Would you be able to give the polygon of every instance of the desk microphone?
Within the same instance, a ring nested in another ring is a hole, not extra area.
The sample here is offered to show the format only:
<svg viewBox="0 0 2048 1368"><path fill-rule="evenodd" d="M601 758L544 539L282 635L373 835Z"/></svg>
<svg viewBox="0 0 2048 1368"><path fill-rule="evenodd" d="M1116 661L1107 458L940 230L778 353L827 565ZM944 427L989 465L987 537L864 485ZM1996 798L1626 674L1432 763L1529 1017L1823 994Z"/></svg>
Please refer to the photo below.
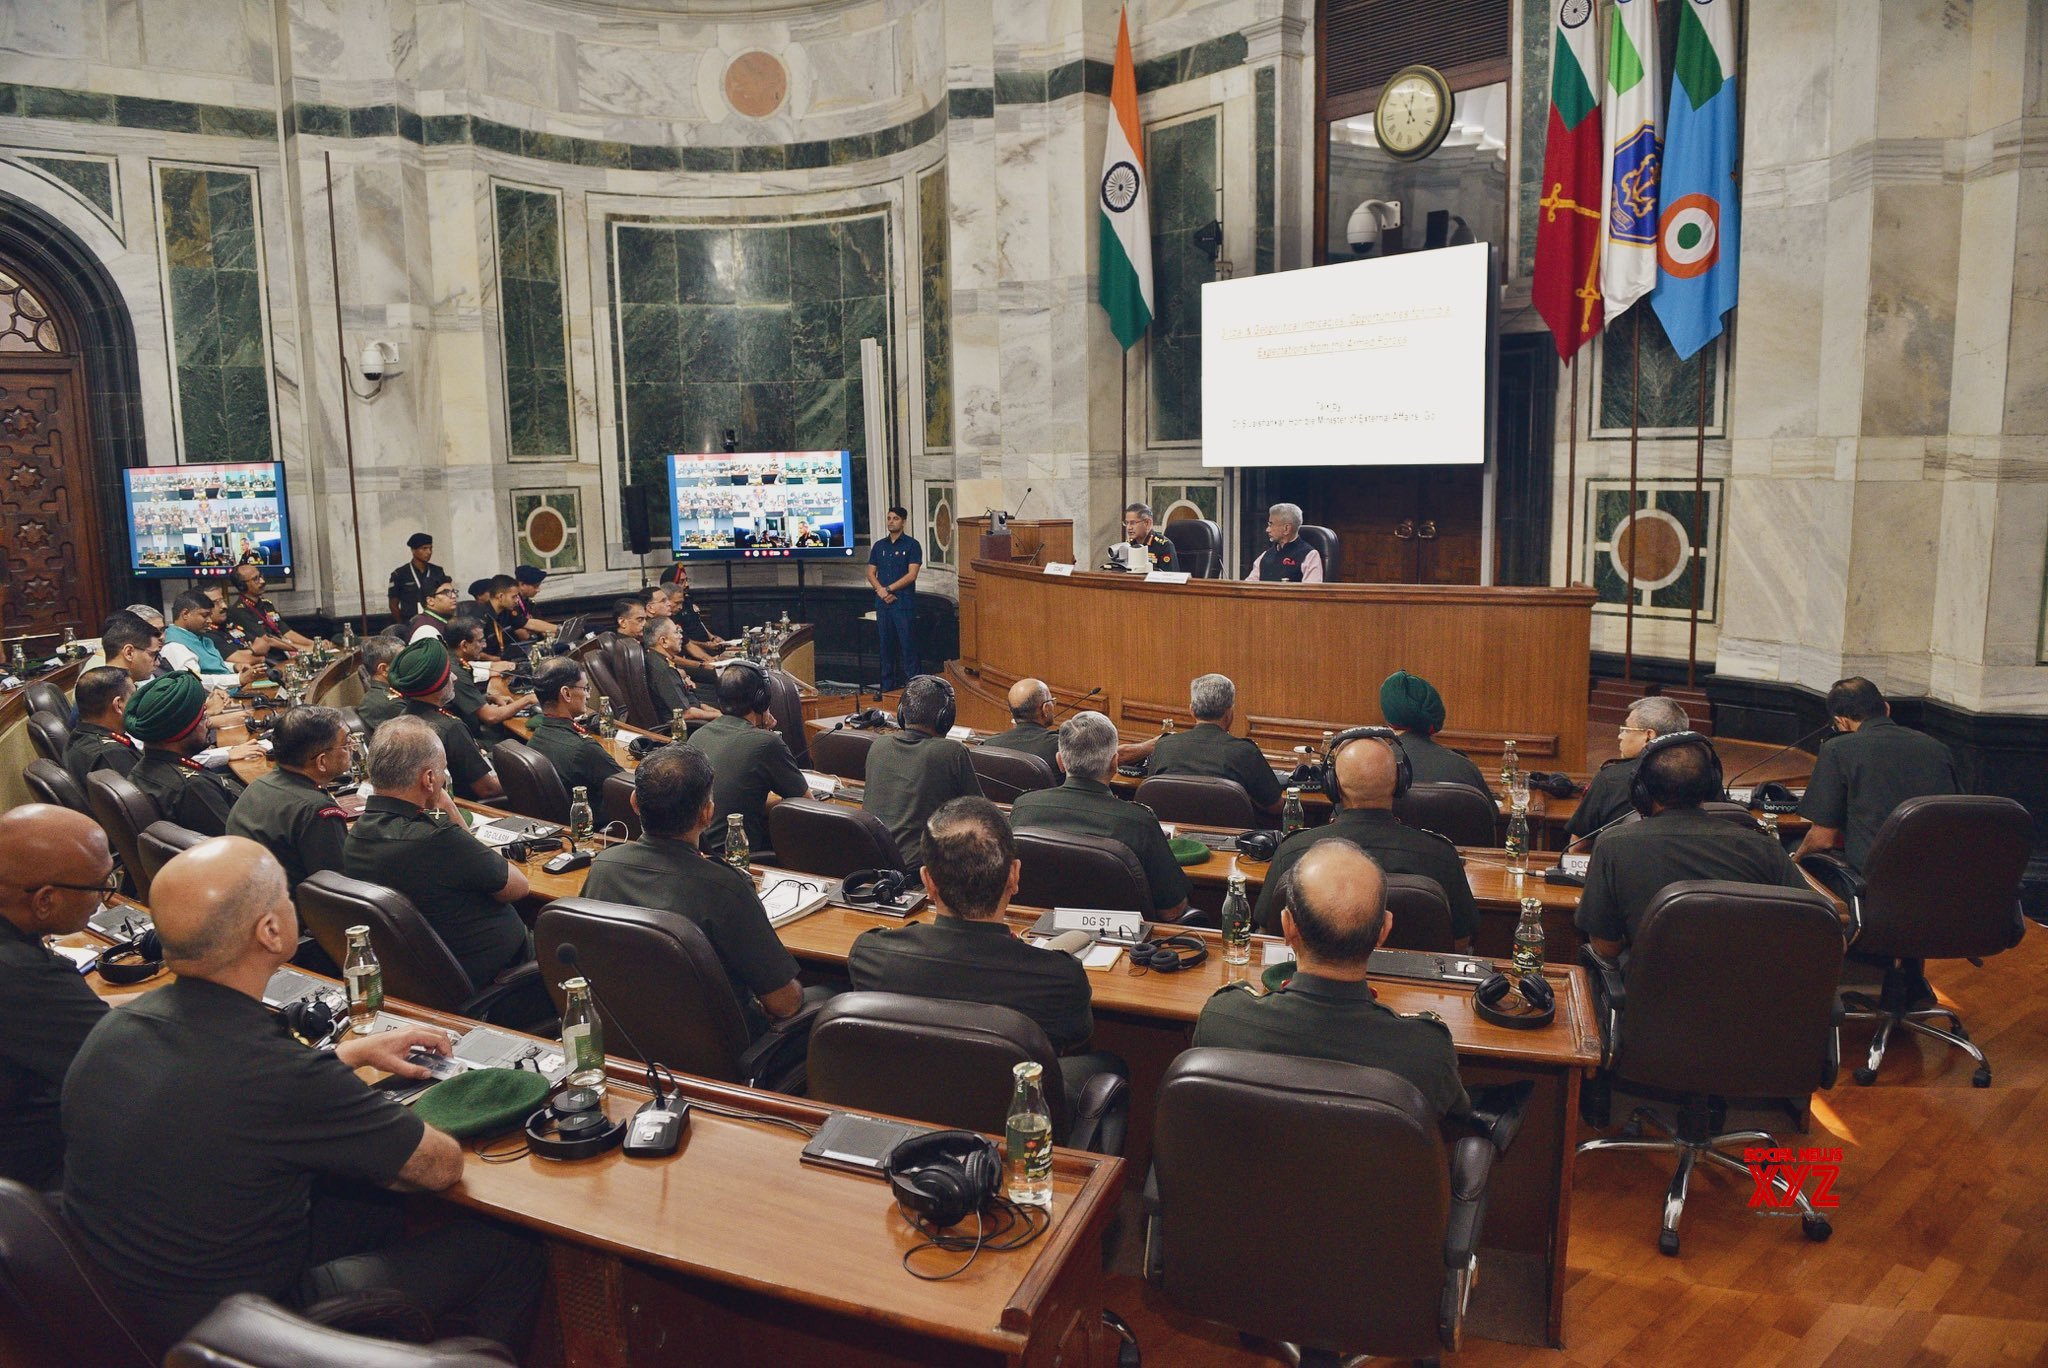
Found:
<svg viewBox="0 0 2048 1368"><path fill-rule="evenodd" d="M1057 704L1054 712L1055 718L1063 711L1080 708L1081 705L1103 693L1104 686L1096 686L1072 702Z"/></svg>
<svg viewBox="0 0 2048 1368"><path fill-rule="evenodd" d="M1746 767L1725 783L1723 798L1727 801L1727 789L1732 788L1737 781L1812 739L1836 732L1831 718L1818 727L1760 760Z"/></svg>
<svg viewBox="0 0 2048 1368"><path fill-rule="evenodd" d="M1009 514L1010 518L1014 519L1018 517L1033 491L1033 487L1028 487L1019 500L1016 509Z"/></svg>
<svg viewBox="0 0 2048 1368"><path fill-rule="evenodd" d="M1592 840L1614 826L1636 819L1638 815L1634 810L1630 809L1596 829L1574 838L1560 852L1561 856L1571 851L1573 847Z"/></svg>
<svg viewBox="0 0 2048 1368"><path fill-rule="evenodd" d="M662 1075L668 1072L666 1066L658 1065L639 1047L622 1020L605 1008L594 982L585 974L591 993L592 1003L609 1016L630 1049L644 1061L645 1076L654 1097L635 1114L622 1149L630 1157L662 1157L675 1153L688 1118L689 1105L678 1093L672 1095L663 1086ZM564 970L580 973L580 956L573 942L562 942L556 946L555 957Z"/></svg>

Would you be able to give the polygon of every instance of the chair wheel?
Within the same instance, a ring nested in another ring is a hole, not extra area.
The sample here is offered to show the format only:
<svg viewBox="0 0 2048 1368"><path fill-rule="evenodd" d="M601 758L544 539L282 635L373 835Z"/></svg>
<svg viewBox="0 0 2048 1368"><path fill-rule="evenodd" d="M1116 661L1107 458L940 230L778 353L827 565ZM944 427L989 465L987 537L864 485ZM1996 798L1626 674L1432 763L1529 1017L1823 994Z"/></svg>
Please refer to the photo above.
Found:
<svg viewBox="0 0 2048 1368"><path fill-rule="evenodd" d="M1658 1239L1658 1247L1661 1254L1673 1257L1678 1256L1680 1245L1680 1239L1677 1231L1661 1230Z"/></svg>
<svg viewBox="0 0 2048 1368"><path fill-rule="evenodd" d="M1857 1067L1852 1070L1852 1076L1857 1084L1861 1086L1870 1086L1875 1082L1877 1075L1876 1070L1866 1067Z"/></svg>
<svg viewBox="0 0 2048 1368"><path fill-rule="evenodd" d="M1973 1086L1979 1088L1989 1088L1991 1081L1991 1070L1987 1064L1974 1071L1971 1080Z"/></svg>
<svg viewBox="0 0 2048 1368"><path fill-rule="evenodd" d="M1826 1242L1832 1233L1832 1225L1825 1217L1817 1215L1808 1215L1801 1218L1803 1232L1808 1240L1817 1243Z"/></svg>

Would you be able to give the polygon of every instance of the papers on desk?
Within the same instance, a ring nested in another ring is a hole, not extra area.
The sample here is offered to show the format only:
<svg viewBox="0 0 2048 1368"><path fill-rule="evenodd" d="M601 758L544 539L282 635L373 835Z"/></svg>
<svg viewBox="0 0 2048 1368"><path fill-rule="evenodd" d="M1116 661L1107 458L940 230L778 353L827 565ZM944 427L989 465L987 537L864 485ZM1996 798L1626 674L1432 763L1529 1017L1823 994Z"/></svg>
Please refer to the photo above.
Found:
<svg viewBox="0 0 2048 1368"><path fill-rule="evenodd" d="M530 1060L551 1083L558 1083L567 1072L562 1052L544 1042L526 1039L486 1026L477 1026L461 1037L454 1046L452 1057L468 1068L515 1068Z"/></svg>
<svg viewBox="0 0 2048 1368"><path fill-rule="evenodd" d="M1044 575L1063 577L1069 577L1075 572L1075 565L1071 563L1048 562L1043 568Z"/></svg>
<svg viewBox="0 0 2048 1368"><path fill-rule="evenodd" d="M69 961L80 974L88 973L96 964L101 952L101 946L72 946L61 944L51 944L48 948L55 954Z"/></svg>
<svg viewBox="0 0 2048 1368"><path fill-rule="evenodd" d="M508 816L471 825L471 834L484 844L494 849L503 847L514 840L529 840L555 837L561 834L563 828L559 825L518 816Z"/></svg>
<svg viewBox="0 0 2048 1368"><path fill-rule="evenodd" d="M947 734L949 739L964 742L975 736L973 728L963 725L955 725L949 729Z"/></svg>
<svg viewBox="0 0 2048 1368"><path fill-rule="evenodd" d="M267 982L262 999L266 1006L280 1008L306 997L330 991L341 1001L345 1013L345 994L337 985L315 978L287 965L278 969Z"/></svg>
<svg viewBox="0 0 2048 1368"><path fill-rule="evenodd" d="M223 769L229 765L233 746L217 746L200 751L191 757L195 763L209 769ZM268 738L258 740L257 744L266 756L271 752L272 744Z"/></svg>
<svg viewBox="0 0 2048 1368"><path fill-rule="evenodd" d="M780 927L816 911L829 901L829 889L826 882L797 875L770 872L763 875L757 892L772 927Z"/></svg>
<svg viewBox="0 0 2048 1368"><path fill-rule="evenodd" d="M101 908L89 918L88 927L116 941L130 941L153 927L152 918L146 910L122 905L114 905Z"/></svg>

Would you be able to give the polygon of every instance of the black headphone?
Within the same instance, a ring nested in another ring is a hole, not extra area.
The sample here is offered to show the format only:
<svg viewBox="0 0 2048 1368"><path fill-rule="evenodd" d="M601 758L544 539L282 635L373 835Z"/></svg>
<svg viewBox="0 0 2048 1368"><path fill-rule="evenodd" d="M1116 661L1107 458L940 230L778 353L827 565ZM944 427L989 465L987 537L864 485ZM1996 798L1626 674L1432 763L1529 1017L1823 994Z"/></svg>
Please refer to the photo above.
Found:
<svg viewBox="0 0 2048 1368"><path fill-rule="evenodd" d="M334 1036L345 1022L345 1014L338 1014L327 992L320 991L307 994L284 1005L281 1014L291 1034L306 1045L317 1048Z"/></svg>
<svg viewBox="0 0 2048 1368"><path fill-rule="evenodd" d="M1254 829L1239 833L1235 839L1236 851L1244 858L1262 862L1270 862L1277 851L1281 839L1279 832L1268 829Z"/></svg>
<svg viewBox="0 0 2048 1368"><path fill-rule="evenodd" d="M1516 1029L1535 1029L1549 1024L1556 1016L1555 992L1540 973L1523 975L1517 980L1497 971L1474 988L1473 1005L1475 1013L1484 1020L1500 1026ZM1503 1009L1502 1004L1510 992L1518 989L1522 1001L1530 1010L1520 1012Z"/></svg>
<svg viewBox="0 0 2048 1368"><path fill-rule="evenodd" d="M128 941L103 951L95 966L102 980L110 986L125 986L145 982L162 972L164 956L158 931L151 927Z"/></svg>
<svg viewBox="0 0 2048 1368"><path fill-rule="evenodd" d="M1561 799L1569 799L1580 795L1585 789L1563 772L1531 771L1527 777L1530 788Z"/></svg>
<svg viewBox="0 0 2048 1368"><path fill-rule="evenodd" d="M721 704L724 698L723 671L733 669L741 669L749 672L754 687L746 702L746 712L757 713L770 711L772 703L767 671L760 663L744 658L736 658L722 664L720 668L721 685L720 690Z"/></svg>
<svg viewBox="0 0 2048 1368"><path fill-rule="evenodd" d="M1200 965L1210 956L1207 944L1203 937L1187 934L1177 934L1155 940L1139 942L1128 949L1134 964L1161 973L1175 973Z"/></svg>
<svg viewBox="0 0 2048 1368"><path fill-rule="evenodd" d="M899 909L899 901L909 887L909 877L902 871L870 868L853 871L842 879L841 895L844 902L857 907Z"/></svg>
<svg viewBox="0 0 2048 1368"><path fill-rule="evenodd" d="M628 1123L611 1119L603 1110L601 1097L592 1089L577 1087L558 1091L548 1103L529 1115L523 1127L530 1152L539 1157L560 1161L573 1161L596 1157L622 1142Z"/></svg>
<svg viewBox="0 0 2048 1368"><path fill-rule="evenodd" d="M1631 775L1629 790L1630 801L1636 812L1646 817L1650 815L1653 805L1647 774L1649 759L1661 751L1685 745L1697 745L1705 751L1712 770L1712 790L1715 795L1726 796L1721 761L1710 739L1697 731L1685 730L1656 737L1649 741L1638 756L1636 766Z"/></svg>
<svg viewBox="0 0 2048 1368"><path fill-rule="evenodd" d="M1322 764L1322 790L1333 804L1341 804L1343 795L1337 776L1336 756L1343 747L1357 740L1369 738L1384 742L1392 751L1397 765L1393 793L1397 797L1405 793L1412 784L1413 776L1411 763L1397 733L1385 726L1360 726L1344 730L1332 739Z"/></svg>
<svg viewBox="0 0 2048 1368"><path fill-rule="evenodd" d="M924 675L912 679L931 679L944 690L945 701L939 716L933 723L936 733L941 736L948 735L957 720L957 696L951 683L942 676ZM907 687L900 695L895 716L896 727L903 730L909 730L903 716L903 698L907 691Z"/></svg>
<svg viewBox="0 0 2048 1368"><path fill-rule="evenodd" d="M985 1207L999 1194L1004 1165L995 1144L985 1136L962 1130L938 1130L899 1142L884 1163L883 1172L898 1203L917 1220L935 1229L946 1229Z"/></svg>

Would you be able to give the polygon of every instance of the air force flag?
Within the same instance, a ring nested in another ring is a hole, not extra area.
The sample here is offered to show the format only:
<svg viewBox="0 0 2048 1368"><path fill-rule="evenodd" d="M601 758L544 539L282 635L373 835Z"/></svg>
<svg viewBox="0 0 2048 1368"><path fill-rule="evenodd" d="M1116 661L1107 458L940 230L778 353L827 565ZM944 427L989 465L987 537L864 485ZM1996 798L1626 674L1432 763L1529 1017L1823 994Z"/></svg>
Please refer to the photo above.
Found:
<svg viewBox="0 0 2048 1368"><path fill-rule="evenodd" d="M1689 358L1721 333L1724 314L1737 303L1740 204L1736 173L1737 124L1733 0L1682 0L1662 165L1661 212L1656 247L1658 279L1651 303L1680 358Z"/></svg>

